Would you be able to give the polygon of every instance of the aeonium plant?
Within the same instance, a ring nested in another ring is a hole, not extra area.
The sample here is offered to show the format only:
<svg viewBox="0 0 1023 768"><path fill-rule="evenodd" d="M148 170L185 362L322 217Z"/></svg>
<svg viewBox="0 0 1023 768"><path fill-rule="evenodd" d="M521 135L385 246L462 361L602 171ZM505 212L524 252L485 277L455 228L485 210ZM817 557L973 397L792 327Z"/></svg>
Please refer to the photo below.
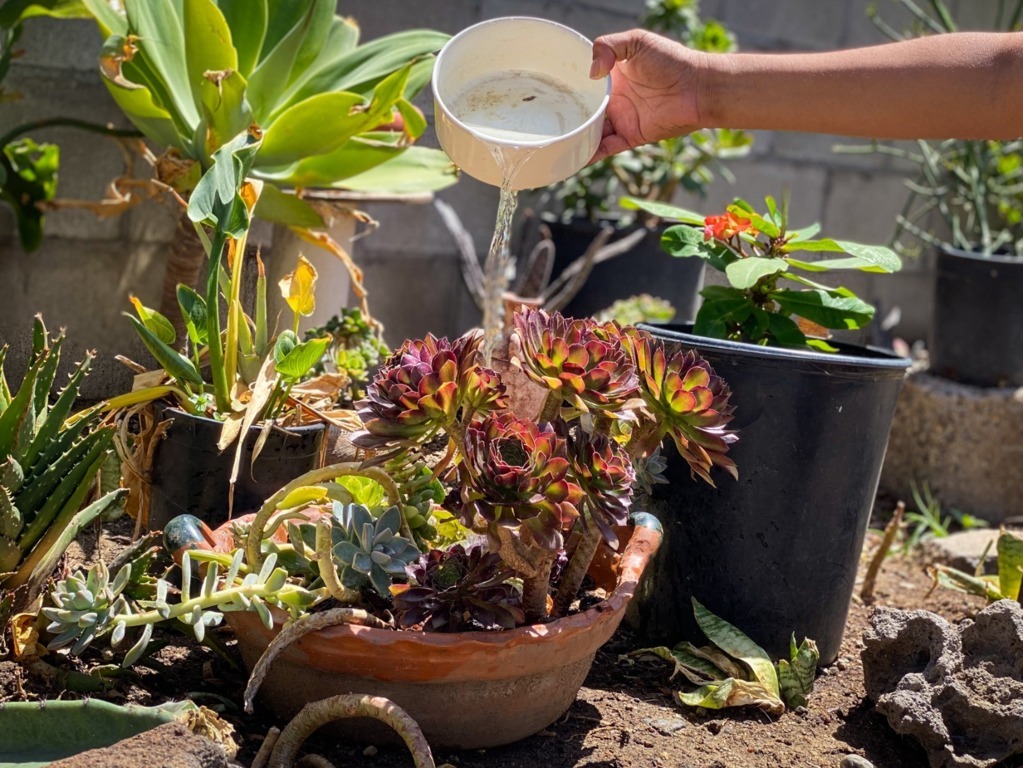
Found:
<svg viewBox="0 0 1023 768"><path fill-rule="evenodd" d="M722 214L703 216L677 207L633 199L624 202L627 207L637 207L680 224L667 229L662 238L663 250L675 257L699 257L727 277L728 286L706 286L701 292L703 300L692 331L697 335L781 347L804 347L833 353L838 349L828 342L831 330L855 330L865 327L873 318L875 309L846 287L823 285L815 279L820 273L847 270L880 273L892 273L901 269L901 260L890 248L820 237L817 223L801 229L789 229L786 199L779 205L773 197L766 197L766 212L758 213L746 200L736 199ZM825 258L813 260L798 256L802 253L825 254Z"/></svg>
<svg viewBox="0 0 1023 768"><path fill-rule="evenodd" d="M697 477L711 483L713 468L738 476L727 452L738 436L728 426L733 413L728 386L696 352L671 349L638 329L527 309L515 316L516 364L548 393L540 415L509 412L505 386L497 373L484 365L478 331L451 341L431 336L407 341L386 360L357 406L364 426L351 440L369 452L367 461L322 467L299 477L274 494L251 520L233 523L235 554L187 551L183 562L204 561L207 574L202 593L190 592L186 608L161 603L164 618L177 618L201 631L225 610L255 609L272 625L269 603L312 621L354 622L397 629L431 631L496 630L565 616L577 601L586 571L601 540L616 548L627 527L640 474L663 440L670 438ZM59 642L80 649L82 636L69 624L90 610L72 586L89 578L83 574L68 581L45 614ZM154 610L120 605L114 617L107 599L98 627L141 626ZM122 586L124 578L100 574L92 579ZM311 610L331 598L328 618Z"/></svg>

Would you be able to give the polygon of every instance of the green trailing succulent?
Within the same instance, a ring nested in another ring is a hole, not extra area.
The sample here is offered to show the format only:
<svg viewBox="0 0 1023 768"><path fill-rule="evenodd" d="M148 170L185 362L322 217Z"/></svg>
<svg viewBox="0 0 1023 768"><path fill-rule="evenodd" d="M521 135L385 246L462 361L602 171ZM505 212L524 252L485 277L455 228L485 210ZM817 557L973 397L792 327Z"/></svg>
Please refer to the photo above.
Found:
<svg viewBox="0 0 1023 768"><path fill-rule="evenodd" d="M634 655L653 654L674 664L673 676L679 674L696 687L693 691L676 693L676 698L682 705L714 709L736 706L754 706L775 717L780 716L786 709L805 706L813 687L819 656L815 642L807 638L798 647L792 637L789 659L781 659L775 665L764 650L734 626L715 615L693 598L694 613L698 626L712 644L700 648L686 641L672 648L660 647L637 650Z"/></svg>
<svg viewBox="0 0 1023 768"><path fill-rule="evenodd" d="M74 411L79 391L94 356L90 353L79 363L51 403L51 391L56 383L64 339L63 332L50 337L41 318L36 318L29 364L19 387L11 391L2 367L9 347L0 348L0 620L32 602L42 591L66 549L78 532L116 503L124 493L114 490L82 509L94 487L97 475L109 452L114 430L101 425L99 408Z"/></svg>

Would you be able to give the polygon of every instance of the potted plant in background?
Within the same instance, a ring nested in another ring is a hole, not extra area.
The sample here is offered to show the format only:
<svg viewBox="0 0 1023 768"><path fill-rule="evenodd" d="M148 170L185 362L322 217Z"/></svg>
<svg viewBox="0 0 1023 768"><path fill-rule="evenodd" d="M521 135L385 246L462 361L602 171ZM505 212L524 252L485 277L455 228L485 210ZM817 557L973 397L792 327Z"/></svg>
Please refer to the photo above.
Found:
<svg viewBox="0 0 1023 768"><path fill-rule="evenodd" d="M287 396L279 384L299 379L319 359L329 340L299 341L294 327L273 338L277 314L258 278L253 317L243 311L243 274L263 271L262 263L243 270L250 226L255 217L295 228L304 237L331 250L351 272L353 285L360 286L360 274L348 255L325 231L330 222L294 188L337 185L373 191L389 184L436 189L455 180L444 153L409 146L425 129L425 120L409 101L429 80L433 52L446 37L429 31L408 31L359 45L357 25L335 14L335 3L322 0L301 4L270 0L242 3L193 0L180 4L158 4L129 0L119 12L104 2L86 2L108 37L101 58L101 71L111 93L131 121L164 153L154 160L156 182L185 207L174 249L184 260L170 260L162 306L156 310L138 306L137 330L177 388L135 393L113 401L114 408L172 394L185 408L173 460L161 462L160 426L148 420L135 447L138 458L132 472L139 489L154 484L167 496L148 522L155 525L195 505L206 514L228 514L232 507L251 509L290 476L316 465L319 455L319 435L268 443L269 435L283 436L277 428L252 431L274 417ZM287 278L286 303L309 304L294 316L310 314L315 271L306 263ZM239 431L243 433L225 484L215 475L197 483L208 467L191 463L203 453L216 463L216 451L234 443ZM204 291L193 291L204 252L209 258ZM266 464L278 458L281 472L268 477ZM370 318L362 290L362 315ZM188 340L192 353L178 351Z"/></svg>
<svg viewBox="0 0 1023 768"><path fill-rule="evenodd" d="M545 194L539 206L550 209L541 214L541 228L553 243L553 275L558 276L583 255L605 227L611 229L610 246L641 227L650 231L624 254L612 249L604 262L594 264L584 284L562 310L570 316L593 316L616 301L636 295L653 293L676 308L676 321L690 321L697 310L697 294L702 282L702 263L698 261L677 261L665 258L658 243L663 230L656 217L642 212L623 213L617 210L617 199L624 195L668 204L680 192L704 196L716 173L729 180L733 179L724 161L747 156L754 138L748 132L725 129L707 129L653 143L608 158L586 168ZM647 0L642 27L674 38L694 49L709 52L735 51L735 37L718 21L700 19L699 0Z"/></svg>
<svg viewBox="0 0 1023 768"><path fill-rule="evenodd" d="M789 229L787 208L768 197L763 215L739 199L722 214L705 217L672 207L634 200L628 202L668 221L683 222L667 229L661 242L673 257L697 258L725 274L729 284L704 287L702 305L693 326L641 326L671 349L694 348L731 384L736 410L735 426L744 437L730 455L743 470L738 482L723 477L713 485L685 483L688 471L671 450L665 452L667 484L653 486L652 507L665 525L665 543L641 584L630 618L648 638L671 642L699 635L688 607L694 597L715 614L738 626L775 658L786 655L792 634L816 639L825 665L837 657L899 389L909 361L885 352L843 344L830 338L828 329L849 330L866 326L875 310L844 287L828 287L816 281L820 273L833 270L894 271L901 267L899 258L887 248L816 237L819 227ZM800 251L825 256L816 262L800 258Z"/></svg>
<svg viewBox="0 0 1023 768"><path fill-rule="evenodd" d="M906 253L919 254L921 246L935 249L936 276L931 327L927 343L929 372L947 379L981 387L1023 387L1023 308L1018 300L1023 280L1023 141L951 140L918 142L908 147L879 143L844 150L883 152L917 166L906 182L910 194L897 220L895 246ZM943 0L934 0L915 14L916 26L902 33L882 21L875 8L870 17L889 38L897 40L958 31L959 25ZM999 3L991 10L991 31L1016 31L1023 20L1023 3ZM907 0L898 0L905 8L916 7Z"/></svg>
<svg viewBox="0 0 1023 768"><path fill-rule="evenodd" d="M177 518L165 532L166 545L181 556L183 591L179 603L161 586L155 604L135 604L124 590L131 574L109 576L100 565L59 585L45 613L49 631L67 645L81 637L76 613L61 612L87 577L113 586L95 591L96 603L75 608L97 615L96 631L76 649L101 636L119 642L142 627L125 662L137 660L157 621L179 618L201 635L226 616L252 673L246 699L250 706L257 687L276 714L290 716L311 699L350 690L389 697L418 721L432 744L478 749L526 737L558 718L570 705L599 647L617 628L641 571L660 539L656 520L640 513L629 526L634 484L651 468L643 460L668 436L697 476L707 479L713 466L736 472L727 453L734 442L728 387L696 353L666 348L643 331L532 310L516 315L519 365L549 393L540 419L522 419L505 409L505 384L482 361L479 331L450 342L432 337L404 342L375 376L358 408L365 428L352 439L372 452L369 461L322 467L294 480L268 499L256 514L205 533L192 518ZM614 568L589 568L603 543L617 547ZM201 590L190 587L196 561L207 567ZM580 593L589 570L599 591ZM279 629L289 612L294 621Z"/></svg>

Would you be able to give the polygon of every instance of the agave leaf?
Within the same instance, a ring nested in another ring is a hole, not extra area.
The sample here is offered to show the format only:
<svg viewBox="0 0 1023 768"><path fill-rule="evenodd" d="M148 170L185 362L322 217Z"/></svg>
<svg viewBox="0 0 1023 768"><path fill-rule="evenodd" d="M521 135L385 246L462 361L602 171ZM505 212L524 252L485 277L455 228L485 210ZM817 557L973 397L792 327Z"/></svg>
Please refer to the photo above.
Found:
<svg viewBox="0 0 1023 768"><path fill-rule="evenodd" d="M1008 599L1018 599L1023 578L1023 538L1009 531L1002 531L997 540L997 555L999 592Z"/></svg>
<svg viewBox="0 0 1023 768"><path fill-rule="evenodd" d="M328 186L356 191L398 194L411 194L436 191L453 185L458 179L457 170L446 154L439 150L414 146L408 148L398 156L377 164L368 170L346 177L341 181L331 182ZM324 172L326 165L318 170Z"/></svg>
<svg viewBox="0 0 1023 768"><path fill-rule="evenodd" d="M370 112L361 109L364 104L363 97L358 94L343 92L332 92L315 95L295 105L282 113L265 131L261 148L257 157L257 165L261 167L281 166L294 163L306 157L330 152L336 149L358 133L374 125Z"/></svg>
<svg viewBox="0 0 1023 768"><path fill-rule="evenodd" d="M758 682L777 699L779 692L777 676L773 663L765 651L734 626L713 614L693 597L694 614L698 625L709 640L728 655L741 661L750 669Z"/></svg>
<svg viewBox="0 0 1023 768"><path fill-rule="evenodd" d="M214 72L238 71L237 54L233 44L231 31L223 14L212 0L183 0L183 34L186 81L191 87L192 100L198 115L204 111L203 83L208 83L207 73Z"/></svg>
<svg viewBox="0 0 1023 768"><path fill-rule="evenodd" d="M223 14L230 30L237 57L237 69L242 76L247 78L257 63L267 30L268 16L267 0L218 0L218 7Z"/></svg>
<svg viewBox="0 0 1023 768"><path fill-rule="evenodd" d="M325 224L323 218L307 201L292 194L281 191L275 184L266 184L254 210L254 215L264 221L305 228L322 228ZM265 179L272 177L254 168L254 176ZM355 142L349 142L348 147Z"/></svg>

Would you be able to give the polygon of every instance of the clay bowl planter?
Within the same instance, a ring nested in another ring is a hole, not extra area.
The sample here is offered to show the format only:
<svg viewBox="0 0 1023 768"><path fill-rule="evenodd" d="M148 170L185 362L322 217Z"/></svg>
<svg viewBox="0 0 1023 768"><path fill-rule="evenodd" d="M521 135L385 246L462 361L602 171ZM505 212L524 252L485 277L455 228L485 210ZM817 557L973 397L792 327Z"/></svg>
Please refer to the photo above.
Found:
<svg viewBox="0 0 1023 768"><path fill-rule="evenodd" d="M643 515L613 569L599 569L612 578L599 585L610 592L605 599L588 610L546 623L502 631L439 633L384 630L348 624L307 634L283 651L273 664L260 689L260 698L279 718L292 718L306 703L342 693L361 693L387 697L407 711L418 723L433 748L480 749L510 743L536 733L559 718L570 707L591 666L597 649L609 640L621 622L641 574L660 541L660 527L650 515ZM285 613L274 609L275 628L267 630L254 612L227 612L224 619L235 632L244 663L251 670L286 619ZM365 720L344 720L331 725L331 736L354 741L383 740L388 736ZM214 531L218 551L231 549L230 523Z"/></svg>

